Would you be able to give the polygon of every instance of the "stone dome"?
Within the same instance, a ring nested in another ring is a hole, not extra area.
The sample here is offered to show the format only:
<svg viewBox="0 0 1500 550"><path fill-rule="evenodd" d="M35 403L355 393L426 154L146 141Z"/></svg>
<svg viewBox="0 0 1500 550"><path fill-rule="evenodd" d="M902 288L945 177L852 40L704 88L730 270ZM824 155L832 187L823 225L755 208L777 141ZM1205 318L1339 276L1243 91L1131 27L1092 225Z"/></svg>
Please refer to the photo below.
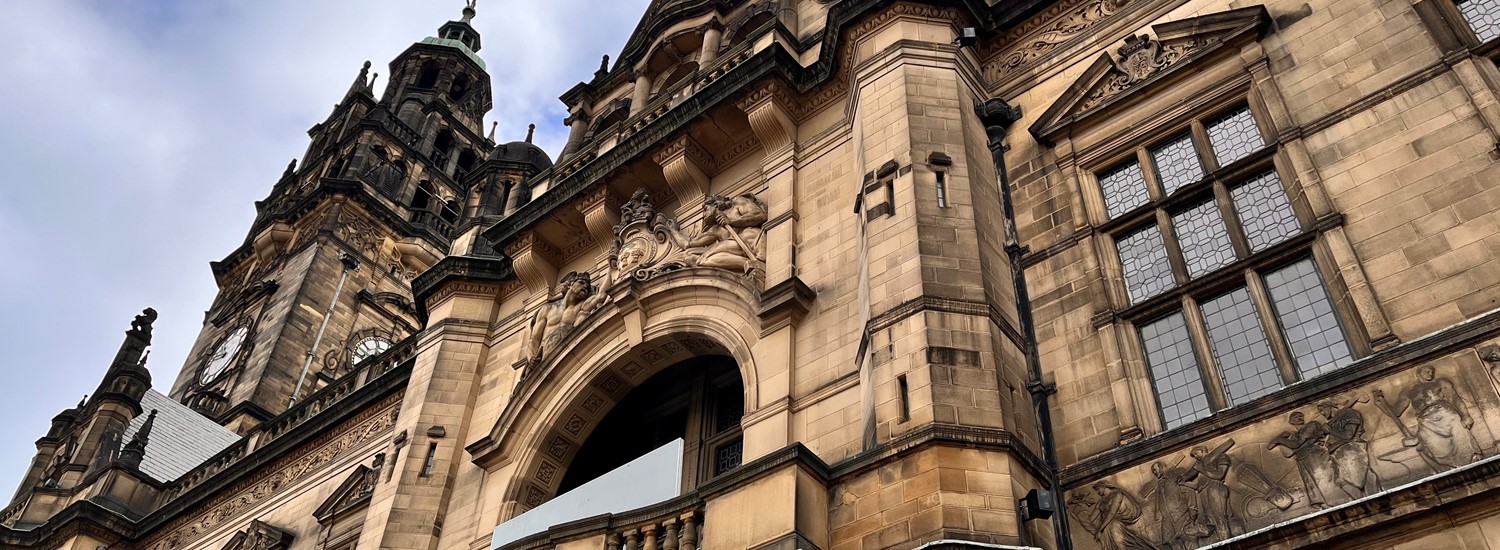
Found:
<svg viewBox="0 0 1500 550"><path fill-rule="evenodd" d="M548 154L535 144L523 141L515 141L497 146L490 154L489 159L498 161L522 164L528 164L540 171L551 167L553 163Z"/></svg>

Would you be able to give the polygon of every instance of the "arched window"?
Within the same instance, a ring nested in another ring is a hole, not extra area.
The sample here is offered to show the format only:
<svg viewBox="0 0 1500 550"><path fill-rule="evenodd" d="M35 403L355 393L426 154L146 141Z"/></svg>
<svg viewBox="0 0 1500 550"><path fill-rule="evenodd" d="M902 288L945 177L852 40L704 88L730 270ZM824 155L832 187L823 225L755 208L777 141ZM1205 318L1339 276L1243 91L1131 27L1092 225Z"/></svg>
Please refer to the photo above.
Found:
<svg viewBox="0 0 1500 550"><path fill-rule="evenodd" d="M460 74L455 77L448 93L449 99L457 101L463 98L468 92L470 84L470 80L466 75Z"/></svg>
<svg viewBox="0 0 1500 550"><path fill-rule="evenodd" d="M422 180L417 187L413 195L413 197L409 205L410 209L420 211L426 211L430 209L432 197L435 193L430 181L426 180Z"/></svg>
<svg viewBox="0 0 1500 550"><path fill-rule="evenodd" d="M586 138L592 138L608 131L618 124L622 122L628 117L629 111L629 107L617 107L606 115L598 119L591 128Z"/></svg>
<svg viewBox="0 0 1500 550"><path fill-rule="evenodd" d="M419 71L416 87L421 88L432 88L436 86L439 75L439 67L435 61L429 60L423 63Z"/></svg>
<svg viewBox="0 0 1500 550"><path fill-rule="evenodd" d="M434 142L434 146L432 158L439 170L446 170L450 158L455 145L455 139L451 130L445 129L438 133Z"/></svg>
<svg viewBox="0 0 1500 550"><path fill-rule="evenodd" d="M774 12L768 9L761 8L763 11L755 13L735 26L729 35L728 46L732 47L741 43L747 40L775 18Z"/></svg>
<svg viewBox="0 0 1500 550"><path fill-rule="evenodd" d="M697 62L686 62L678 65L674 67L660 79L656 90L652 93L655 95L671 90L673 86L689 77L697 70L699 66Z"/></svg>
<svg viewBox="0 0 1500 550"><path fill-rule="evenodd" d="M459 212L463 206L455 199L450 199L442 204L441 210L439 213L440 217L451 224L458 222L460 216Z"/></svg>
<svg viewBox="0 0 1500 550"><path fill-rule="evenodd" d="M454 178L458 180L464 179L473 169L478 161L478 155L471 149L466 149L459 154L455 171Z"/></svg>
<svg viewBox="0 0 1500 550"><path fill-rule="evenodd" d="M615 469L675 439L682 438L686 443L687 454L684 458L684 490L691 490L704 482L739 466L742 460L743 448L740 426L744 411L744 385L735 361L725 356L704 356L683 361L655 375L637 387L613 408L587 438L561 480L557 494L564 493Z"/></svg>

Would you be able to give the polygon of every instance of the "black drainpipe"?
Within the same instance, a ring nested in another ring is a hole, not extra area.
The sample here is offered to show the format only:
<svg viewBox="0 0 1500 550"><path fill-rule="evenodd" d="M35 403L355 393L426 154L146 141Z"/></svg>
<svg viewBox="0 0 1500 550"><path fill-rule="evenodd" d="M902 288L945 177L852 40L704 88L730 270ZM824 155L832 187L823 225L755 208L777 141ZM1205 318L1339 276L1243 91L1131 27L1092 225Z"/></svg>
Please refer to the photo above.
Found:
<svg viewBox="0 0 1500 550"><path fill-rule="evenodd" d="M1005 227L1005 247L1013 273L1020 329L1025 345L1024 351L1030 376L1026 387L1032 398L1040 426L1044 458L1050 477L1049 482L1056 510L1053 521L1058 550L1072 550L1072 544L1060 480L1056 448L1048 400L1049 396L1056 393L1056 385L1044 383L1037 347L1036 334L1024 269L1022 263L1028 248L1020 244L1016 233L1015 218L1004 154L1009 148L1005 142L1005 136L1010 126L1021 118L1021 109L999 98L994 98L976 107L976 112L985 126L1002 199L1002 205Z"/></svg>

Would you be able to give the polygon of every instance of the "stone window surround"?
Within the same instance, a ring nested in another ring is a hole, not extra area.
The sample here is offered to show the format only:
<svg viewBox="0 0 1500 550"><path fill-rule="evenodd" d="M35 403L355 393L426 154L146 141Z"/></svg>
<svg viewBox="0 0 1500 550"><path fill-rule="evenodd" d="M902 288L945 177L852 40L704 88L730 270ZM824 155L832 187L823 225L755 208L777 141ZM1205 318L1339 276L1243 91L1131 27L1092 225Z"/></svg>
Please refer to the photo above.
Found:
<svg viewBox="0 0 1500 550"><path fill-rule="evenodd" d="M1073 202L1085 219L1079 244L1093 249L1094 326L1103 341L1104 361L1111 378L1121 381L1111 393L1119 419L1120 441L1123 445L1164 431L1147 367L1132 326L1121 317L1146 318L1154 302L1158 317L1171 292L1130 308L1113 242L1106 233L1111 223L1094 171L1116 166L1137 149L1157 144L1188 125L1194 116L1209 118L1239 104L1247 104L1269 146L1228 168L1239 175L1218 174L1223 180L1236 182L1254 175L1251 170L1275 167L1304 232L1257 255L1261 262L1289 264L1297 257L1312 256L1345 331L1347 342L1356 360L1397 342L1378 304L1369 309L1355 304L1376 304L1344 234L1342 216L1334 211L1302 140L1305 130L1292 121L1258 40L1233 44L1239 55L1202 58L1176 68L1191 67L1194 74L1172 82L1173 94L1187 100L1144 113L1138 106L1151 100L1122 102L1130 106L1118 106L1087 114L1086 119L1074 119L1048 131L1060 167L1075 189ZM1203 286L1225 285L1211 274L1173 292L1209 292ZM1140 99L1158 91L1166 84L1157 82L1124 92ZM1272 267L1263 265L1221 269L1244 284L1243 270ZM1117 128L1102 138L1088 137L1103 127ZM1193 422L1175 431L1195 431Z"/></svg>
<svg viewBox="0 0 1500 550"><path fill-rule="evenodd" d="M1271 346L1283 388L1301 379L1261 277L1312 255L1332 299L1334 279L1316 243L1316 224L1288 184L1287 195L1300 226L1300 232L1275 245L1253 253L1230 198L1230 189L1265 172L1276 173L1286 186L1286 170L1278 169L1279 148L1252 91L1240 91L1198 106L1172 123L1161 123L1150 132L1119 148L1120 152L1080 167L1081 185L1099 189L1097 175L1130 161L1140 162L1151 200L1111 219L1101 192L1089 193L1084 205L1099 219L1109 219L1098 226L1100 261L1114 272L1106 282L1120 357L1126 361L1128 377L1144 386L1137 403L1137 417L1148 434L1167 430L1138 326L1176 312L1186 315L1211 411L1220 411L1233 406L1213 356L1199 302L1239 288L1248 288L1257 306L1258 320ZM1236 253L1236 261L1209 272L1191 277L1176 236L1172 214L1205 199L1218 203ZM1163 229L1175 282L1169 289L1133 304L1127 291L1115 240L1151 225ZM1266 145L1227 166L1219 166L1204 126L1209 120L1242 107L1248 107ZM1191 133L1205 177L1165 195L1153 165L1152 150L1186 132ZM1355 344L1357 331L1344 329L1344 338L1357 358L1368 354L1368 348ZM1335 309L1342 326L1350 327L1349 315Z"/></svg>

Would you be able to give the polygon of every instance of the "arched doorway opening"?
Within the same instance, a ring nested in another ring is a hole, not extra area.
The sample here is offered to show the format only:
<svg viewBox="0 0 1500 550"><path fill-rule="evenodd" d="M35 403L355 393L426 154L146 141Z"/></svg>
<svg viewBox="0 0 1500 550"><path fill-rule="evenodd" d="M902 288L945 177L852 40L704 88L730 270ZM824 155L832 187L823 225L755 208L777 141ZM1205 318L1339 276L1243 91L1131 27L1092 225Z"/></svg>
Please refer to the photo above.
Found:
<svg viewBox="0 0 1500 550"><path fill-rule="evenodd" d="M659 372L635 387L609 411L584 442L559 483L557 494L565 493L632 461L678 438L685 440L681 487L689 491L701 484L740 465L744 451L740 426L744 411L744 384L736 361L728 356L708 355L683 360Z"/></svg>

